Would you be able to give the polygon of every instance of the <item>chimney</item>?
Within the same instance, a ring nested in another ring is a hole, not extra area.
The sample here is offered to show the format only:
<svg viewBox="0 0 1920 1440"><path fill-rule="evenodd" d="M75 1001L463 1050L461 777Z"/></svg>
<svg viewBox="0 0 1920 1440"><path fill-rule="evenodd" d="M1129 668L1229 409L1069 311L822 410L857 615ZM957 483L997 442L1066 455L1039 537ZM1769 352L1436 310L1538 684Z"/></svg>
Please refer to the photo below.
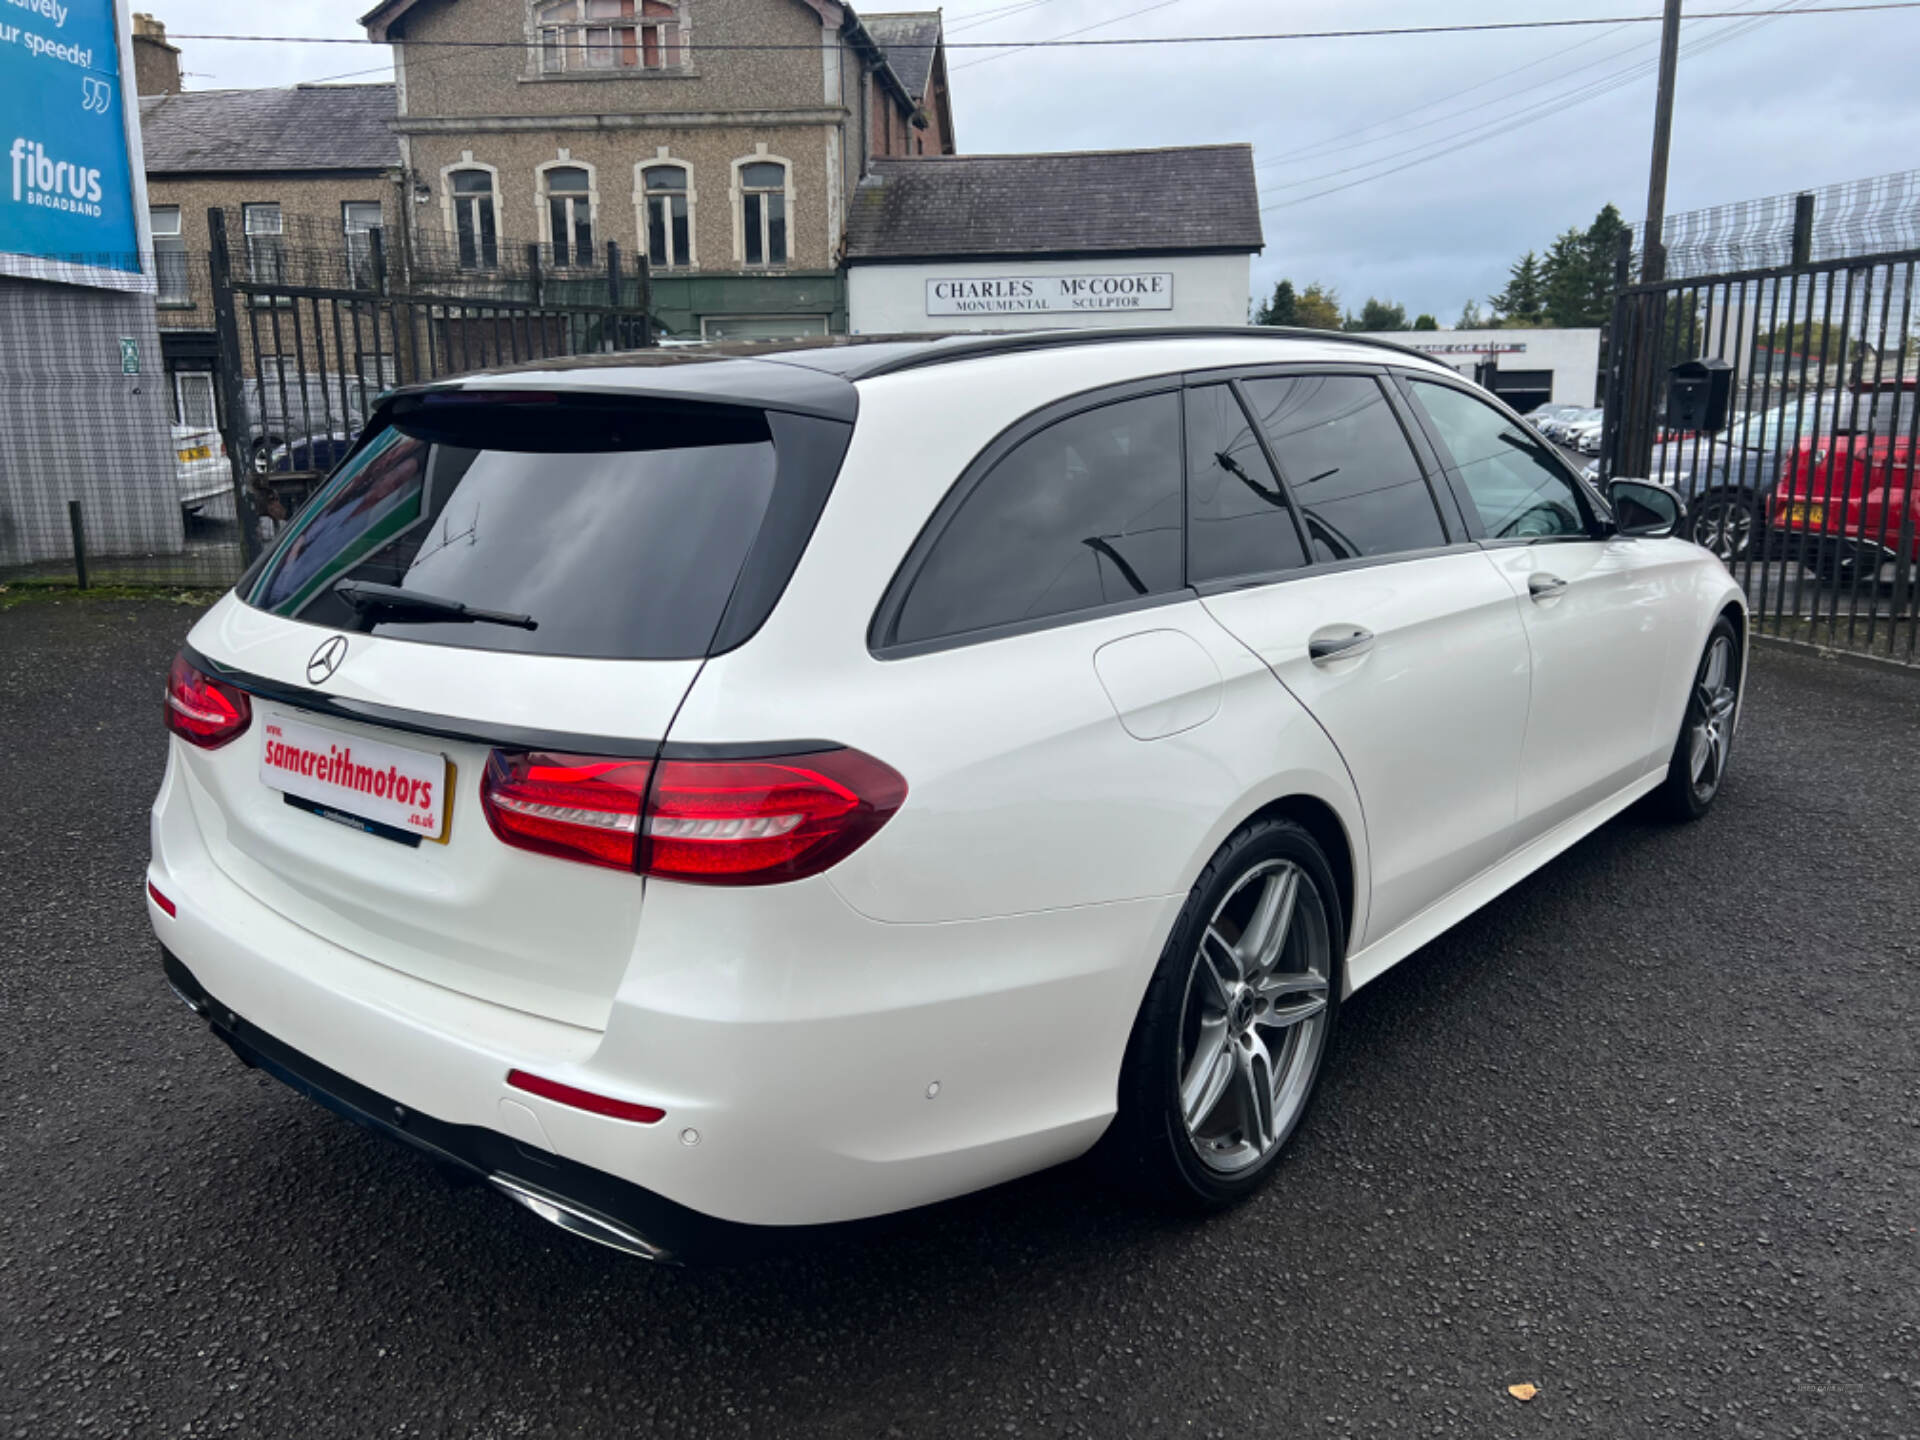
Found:
<svg viewBox="0 0 1920 1440"><path fill-rule="evenodd" d="M179 49L167 41L164 24L149 14L135 13L133 17L133 43L137 95L144 96L180 93L182 89Z"/></svg>

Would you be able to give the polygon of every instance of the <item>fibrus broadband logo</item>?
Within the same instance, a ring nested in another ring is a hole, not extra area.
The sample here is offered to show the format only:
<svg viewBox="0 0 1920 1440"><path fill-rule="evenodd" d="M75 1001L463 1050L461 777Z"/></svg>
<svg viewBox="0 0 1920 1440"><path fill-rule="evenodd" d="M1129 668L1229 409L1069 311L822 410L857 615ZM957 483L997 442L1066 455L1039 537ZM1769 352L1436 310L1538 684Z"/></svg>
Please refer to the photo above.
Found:
<svg viewBox="0 0 1920 1440"><path fill-rule="evenodd" d="M102 214L102 170L52 158L39 143L16 137L9 150L12 184L11 194L13 202L97 218Z"/></svg>

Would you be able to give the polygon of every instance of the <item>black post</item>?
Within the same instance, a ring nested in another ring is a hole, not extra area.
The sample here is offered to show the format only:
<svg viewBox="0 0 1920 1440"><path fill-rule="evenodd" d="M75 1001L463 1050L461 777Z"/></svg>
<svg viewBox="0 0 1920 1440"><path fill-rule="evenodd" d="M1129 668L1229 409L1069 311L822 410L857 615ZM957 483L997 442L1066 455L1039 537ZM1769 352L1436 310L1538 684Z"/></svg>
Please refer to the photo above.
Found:
<svg viewBox="0 0 1920 1440"><path fill-rule="evenodd" d="M222 434L233 476L236 523L240 531L243 557L249 565L258 553L259 541L250 494L251 477L250 428L241 373L241 356L225 214L219 206L208 210L210 245L210 283L216 346L216 372L224 415Z"/></svg>
<svg viewBox="0 0 1920 1440"><path fill-rule="evenodd" d="M610 240L606 244L609 313L603 328L603 346L609 353L624 348L624 329L618 312L621 306L621 273L619 248L617 242Z"/></svg>
<svg viewBox="0 0 1920 1440"><path fill-rule="evenodd" d="M376 293L385 294L387 287L386 262L383 233L379 227L368 230L369 256L372 274L372 287Z"/></svg>
<svg viewBox="0 0 1920 1440"><path fill-rule="evenodd" d="M651 310L651 275L649 257L642 255L637 260L638 298L640 312L641 348L651 348L654 344Z"/></svg>
<svg viewBox="0 0 1920 1440"><path fill-rule="evenodd" d="M538 243L529 243L526 247L526 256L530 279L530 295L535 306L544 306L544 289L541 265L540 248Z"/></svg>
<svg viewBox="0 0 1920 1440"><path fill-rule="evenodd" d="M1811 256L1815 207L1815 196L1811 193L1796 194L1793 230L1791 264L1796 267L1804 267L1811 264Z"/></svg>
<svg viewBox="0 0 1920 1440"><path fill-rule="evenodd" d="M1661 40L1647 211L1644 234L1642 280L1655 283L1665 278L1664 217L1682 0L1665 0Z"/></svg>
<svg viewBox="0 0 1920 1440"><path fill-rule="evenodd" d="M74 556L79 590L89 589L89 576L87 562L84 526L81 503L77 500L69 500L68 512L74 550Z"/></svg>

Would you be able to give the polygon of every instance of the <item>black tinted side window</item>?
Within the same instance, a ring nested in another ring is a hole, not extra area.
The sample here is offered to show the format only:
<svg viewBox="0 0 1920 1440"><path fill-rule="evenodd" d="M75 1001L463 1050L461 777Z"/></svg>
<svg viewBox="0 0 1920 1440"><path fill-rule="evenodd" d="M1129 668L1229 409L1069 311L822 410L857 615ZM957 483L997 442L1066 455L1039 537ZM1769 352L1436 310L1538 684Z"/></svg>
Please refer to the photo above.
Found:
<svg viewBox="0 0 1920 1440"><path fill-rule="evenodd" d="M1268 439L1294 501L1300 506L1315 561L1332 561L1435 547L1448 543L1439 512L1400 424L1375 379L1362 374L1273 378L1245 382L1247 398Z"/></svg>
<svg viewBox="0 0 1920 1440"><path fill-rule="evenodd" d="M1290 507L1246 415L1228 384L1213 384L1187 391L1189 575L1196 582L1261 575L1305 565L1306 557Z"/></svg>
<svg viewBox="0 0 1920 1440"><path fill-rule="evenodd" d="M1182 486L1179 397L1170 393L1120 401L1061 420L1021 442L971 491L935 542L905 598L891 639L897 643L919 642L1016 622L1053 616L1182 588Z"/></svg>

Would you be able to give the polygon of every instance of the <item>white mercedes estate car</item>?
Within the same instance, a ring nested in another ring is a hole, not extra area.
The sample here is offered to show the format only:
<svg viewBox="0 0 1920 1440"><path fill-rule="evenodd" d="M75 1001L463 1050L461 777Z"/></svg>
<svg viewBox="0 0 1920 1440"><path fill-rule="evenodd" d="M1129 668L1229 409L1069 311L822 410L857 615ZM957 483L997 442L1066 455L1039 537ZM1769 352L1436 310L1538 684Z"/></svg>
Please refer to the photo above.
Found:
<svg viewBox="0 0 1920 1440"><path fill-rule="evenodd" d="M723 1253L768 1231L912 1208L1068 1160L1102 1142L1135 1178L1186 1204L1230 1203L1266 1179L1311 1099L1344 998L1643 796L1684 818L1705 812L1725 775L1746 665L1743 597L1717 558L1675 535L1680 501L1630 480L1601 495L1509 410L1418 353L1322 332L1077 332L653 352L481 375L398 391L272 550L195 626L168 679L169 760L152 816L148 903L171 985L243 1060L575 1232L651 1259Z"/></svg>

